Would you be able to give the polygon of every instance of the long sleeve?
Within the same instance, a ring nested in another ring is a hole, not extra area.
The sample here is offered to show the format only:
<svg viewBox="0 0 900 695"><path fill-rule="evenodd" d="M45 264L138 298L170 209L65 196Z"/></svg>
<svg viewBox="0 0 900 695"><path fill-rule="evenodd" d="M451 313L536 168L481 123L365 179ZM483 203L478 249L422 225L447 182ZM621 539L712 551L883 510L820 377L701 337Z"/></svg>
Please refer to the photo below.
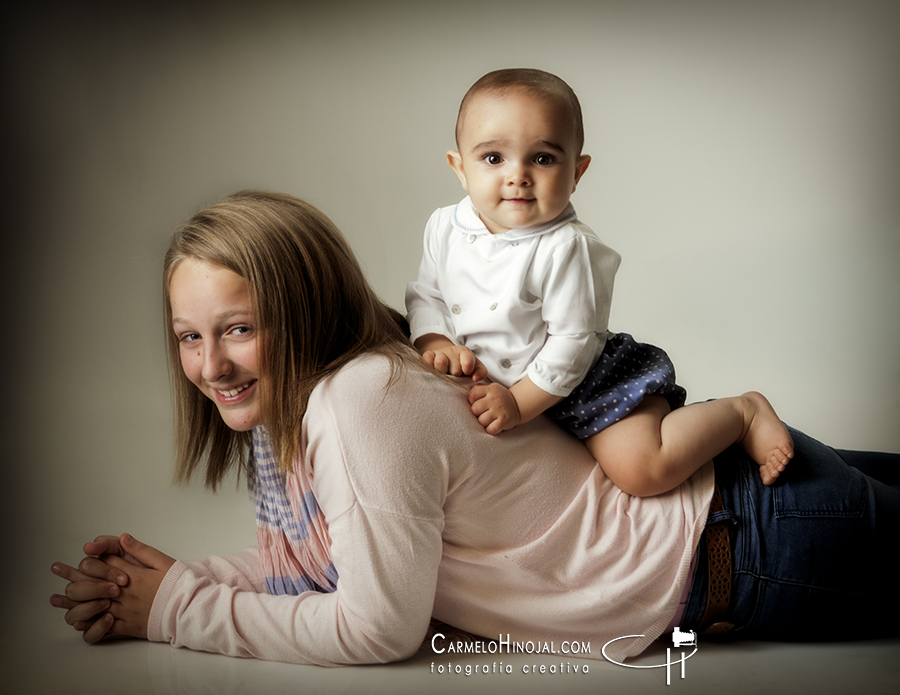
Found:
<svg viewBox="0 0 900 695"><path fill-rule="evenodd" d="M304 450L314 469L317 499L330 528L332 558L340 579L333 593L305 592L298 596L275 596L258 592L259 577L252 577L252 567L235 562L226 569L227 560L210 560L190 565L178 563L167 576L154 605L154 619L159 621L150 638L189 648L271 660L328 665L395 661L412 655L421 643L430 618L441 555L442 504L445 477L438 462L428 462L429 449L409 435L409 413L401 413L402 401L382 401L387 375L382 371L381 378L354 387L355 397L331 399L328 386L314 392L304 424ZM355 424L369 420L374 412L397 429L364 427L361 431ZM244 578L223 583L220 578L240 575Z"/></svg>
<svg viewBox="0 0 900 695"><path fill-rule="evenodd" d="M265 591L265 583L259 560L259 555L257 547L249 547L238 553L224 557L218 556L211 556L198 560L185 561L183 564L200 576L209 577L220 583L248 590Z"/></svg>
<svg viewBox="0 0 900 695"><path fill-rule="evenodd" d="M548 392L558 396L567 396L582 380L595 361L606 340L615 275L620 262L620 256L588 232L569 236L562 244L548 245L549 254L538 253L535 264L542 271L532 278L541 299L541 315L546 327L546 341L527 369L527 374L536 385Z"/></svg>
<svg viewBox="0 0 900 695"><path fill-rule="evenodd" d="M422 336L431 333L445 336L453 342L457 342L449 308L445 302L440 286L438 275L438 260L442 252L439 232L449 224L447 219L451 213L452 208L437 209L431 216L424 231L423 253L416 279L407 285L406 295L407 317L413 342Z"/></svg>
<svg viewBox="0 0 900 695"><path fill-rule="evenodd" d="M149 618L148 629L148 640L153 641L165 641L162 632L162 617L164 608L178 580L187 572L197 581L206 581L243 591L265 593L265 581L260 565L257 547L249 547L238 553L227 556L209 556L200 560L184 561L177 561L164 578L155 598Z"/></svg>

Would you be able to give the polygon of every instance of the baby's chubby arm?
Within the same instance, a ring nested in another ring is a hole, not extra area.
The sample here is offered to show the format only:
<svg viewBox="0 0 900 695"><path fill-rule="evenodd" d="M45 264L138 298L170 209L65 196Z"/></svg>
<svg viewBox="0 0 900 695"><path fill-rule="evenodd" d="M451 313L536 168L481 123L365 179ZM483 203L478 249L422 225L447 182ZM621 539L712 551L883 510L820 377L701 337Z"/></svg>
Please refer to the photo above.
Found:
<svg viewBox="0 0 900 695"><path fill-rule="evenodd" d="M473 413L489 435L495 435L529 421L560 401L561 397L549 393L534 384L530 377L526 376L510 388L497 383L475 385L469 390L468 399Z"/></svg>
<svg viewBox="0 0 900 695"><path fill-rule="evenodd" d="M453 376L470 376L473 382L477 382L487 378L488 372L483 363L477 359L470 349L464 346L456 345L446 337L438 334L431 333L420 337L414 343L417 350L421 353L424 362L439 372Z"/></svg>

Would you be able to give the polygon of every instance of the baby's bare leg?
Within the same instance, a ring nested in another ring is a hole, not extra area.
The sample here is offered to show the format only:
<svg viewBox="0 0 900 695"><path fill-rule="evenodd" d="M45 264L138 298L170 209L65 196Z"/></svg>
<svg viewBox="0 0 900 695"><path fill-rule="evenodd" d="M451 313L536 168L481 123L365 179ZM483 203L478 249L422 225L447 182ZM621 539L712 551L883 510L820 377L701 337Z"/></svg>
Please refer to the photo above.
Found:
<svg viewBox="0 0 900 695"><path fill-rule="evenodd" d="M586 440L586 445L603 470L620 489L633 495L648 496L663 493L679 485L704 464L740 438L743 431L743 417L738 407L729 399L696 404L671 411L666 400L659 396L647 396L632 413L622 420Z"/></svg>
<svg viewBox="0 0 900 695"><path fill-rule="evenodd" d="M627 417L585 441L588 449L614 483L624 491L635 495L648 496L668 491L685 480L705 463L734 443L741 442L760 466L763 483L771 484L793 455L792 443L789 435L766 400L760 394L751 393L741 396L694 404L670 412L667 402L660 396L649 396Z"/></svg>

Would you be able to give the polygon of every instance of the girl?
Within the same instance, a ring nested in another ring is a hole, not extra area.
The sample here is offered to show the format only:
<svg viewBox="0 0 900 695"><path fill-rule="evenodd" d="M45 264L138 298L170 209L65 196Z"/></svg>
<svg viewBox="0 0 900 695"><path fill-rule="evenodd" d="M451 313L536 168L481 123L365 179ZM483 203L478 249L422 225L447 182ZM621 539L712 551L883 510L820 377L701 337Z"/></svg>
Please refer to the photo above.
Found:
<svg viewBox="0 0 900 695"><path fill-rule="evenodd" d="M124 533L88 543L78 569L56 562L52 571L68 581L65 592L50 599L89 643L110 635L125 635L223 654L327 665L395 661L418 650L432 615L474 633L508 641L590 641L590 658L600 658L603 645L621 635L645 635L611 644L606 654L618 660L641 652L669 626L733 625L747 636L839 638L896 630L896 606L871 611L870 595L889 589L887 567L900 516L900 492L860 474L836 452L795 432L796 454L775 495L752 472L754 463L734 446L663 495L639 499L617 490L580 444L541 417L516 429L503 441L488 435L473 418L458 386L423 366L406 341L398 315L377 299L337 229L314 207L288 196L252 192L233 195L193 216L173 237L165 261L166 327L175 389L179 479L202 470L213 489L231 469L242 468L256 497L258 546L235 555L182 563ZM706 575L714 553L729 552L735 562ZM727 520L730 534L713 530ZM720 592L723 573L731 590Z"/></svg>

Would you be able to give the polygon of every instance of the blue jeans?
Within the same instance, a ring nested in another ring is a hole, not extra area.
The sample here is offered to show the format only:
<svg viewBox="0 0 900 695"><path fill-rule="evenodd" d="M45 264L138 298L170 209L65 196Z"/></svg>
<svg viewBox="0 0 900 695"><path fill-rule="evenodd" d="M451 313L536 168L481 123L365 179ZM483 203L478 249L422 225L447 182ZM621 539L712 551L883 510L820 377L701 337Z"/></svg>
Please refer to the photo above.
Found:
<svg viewBox="0 0 900 695"><path fill-rule="evenodd" d="M733 568L731 600L725 620L736 625L727 637L774 640L841 640L900 635L900 598L896 592L897 578L891 567L900 540L900 487L900 455L837 451L795 430L791 430L796 455L773 486L762 485L757 465L736 445L715 458L715 477L723 498L724 510L710 514L707 524L726 523L731 537ZM681 626L696 629L706 608L708 577L705 533L697 551L697 566Z"/></svg>

